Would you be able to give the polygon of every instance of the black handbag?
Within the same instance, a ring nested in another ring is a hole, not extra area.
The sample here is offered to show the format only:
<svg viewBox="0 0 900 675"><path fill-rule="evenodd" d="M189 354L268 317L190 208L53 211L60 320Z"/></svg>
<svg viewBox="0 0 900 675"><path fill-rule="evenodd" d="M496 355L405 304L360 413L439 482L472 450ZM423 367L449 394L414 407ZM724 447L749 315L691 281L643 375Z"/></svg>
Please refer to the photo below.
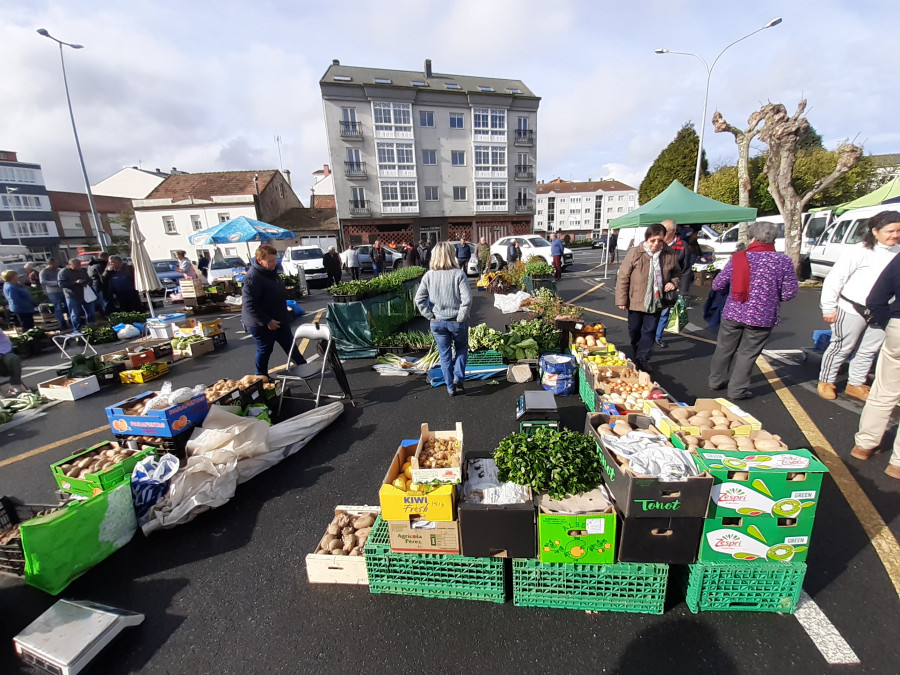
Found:
<svg viewBox="0 0 900 675"><path fill-rule="evenodd" d="M677 302L679 297L679 293L678 289L674 289L670 291L664 291L661 295L660 299L660 303L663 308L669 308L674 306Z"/></svg>

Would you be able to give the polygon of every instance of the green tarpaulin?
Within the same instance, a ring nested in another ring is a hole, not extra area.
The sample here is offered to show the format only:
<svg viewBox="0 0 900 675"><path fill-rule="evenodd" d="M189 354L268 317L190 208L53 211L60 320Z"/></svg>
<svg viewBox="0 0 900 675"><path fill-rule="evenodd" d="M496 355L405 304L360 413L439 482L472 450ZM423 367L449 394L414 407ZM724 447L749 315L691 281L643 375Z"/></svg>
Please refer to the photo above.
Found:
<svg viewBox="0 0 900 675"><path fill-rule="evenodd" d="M847 211L853 209L870 206L876 206L880 204L893 204L894 208L900 209L900 178L895 178L874 191L849 202L840 205L834 208L834 216L838 216Z"/></svg>
<svg viewBox="0 0 900 675"><path fill-rule="evenodd" d="M609 221L609 229L619 229L627 227L643 227L658 223L666 219L674 219L678 225L717 223L730 223L756 220L756 208L741 207L723 203L690 191L679 182L675 180L660 194L633 212Z"/></svg>

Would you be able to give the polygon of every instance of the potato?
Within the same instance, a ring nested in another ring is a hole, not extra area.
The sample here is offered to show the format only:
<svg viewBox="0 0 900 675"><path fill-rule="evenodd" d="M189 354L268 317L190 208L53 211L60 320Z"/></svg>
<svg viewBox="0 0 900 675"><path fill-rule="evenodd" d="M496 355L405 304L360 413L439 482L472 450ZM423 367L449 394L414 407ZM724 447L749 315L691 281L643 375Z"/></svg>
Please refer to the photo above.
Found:
<svg viewBox="0 0 900 675"><path fill-rule="evenodd" d="M597 429L597 433L600 435L611 435L614 433L612 427L608 424L601 424Z"/></svg>
<svg viewBox="0 0 900 675"><path fill-rule="evenodd" d="M759 430L756 435L756 440L769 440L773 439L773 435L769 432L765 430Z"/></svg>
<svg viewBox="0 0 900 675"><path fill-rule="evenodd" d="M350 516L344 513L339 515L337 523L342 529L349 526L351 522Z"/></svg>
<svg viewBox="0 0 900 675"><path fill-rule="evenodd" d="M355 536L359 539L363 539L367 538L371 530L371 527L367 527L356 531Z"/></svg>
<svg viewBox="0 0 900 675"><path fill-rule="evenodd" d="M338 556L343 555L347 555L345 551L341 548L336 548L338 549L333 549L331 552L332 555Z"/></svg>
<svg viewBox="0 0 900 675"><path fill-rule="evenodd" d="M774 451L781 450L783 446L779 441L766 439L759 439L754 442L756 450L763 451Z"/></svg>
<svg viewBox="0 0 900 675"><path fill-rule="evenodd" d="M670 413L670 417L677 420L686 420L693 416L692 411L687 408L678 406L671 409Z"/></svg>
<svg viewBox="0 0 900 675"><path fill-rule="evenodd" d="M370 528L374 525L375 519L375 514L366 514L353 519L352 524L353 528L358 531L362 529Z"/></svg>
<svg viewBox="0 0 900 675"><path fill-rule="evenodd" d="M728 430L729 428L730 427L726 424L722 423L715 423L712 428L716 430Z"/></svg>
<svg viewBox="0 0 900 675"><path fill-rule="evenodd" d="M613 428L614 433L619 436L623 436L634 430L629 423L621 421L616 423L616 424Z"/></svg>
<svg viewBox="0 0 900 675"><path fill-rule="evenodd" d="M707 420L702 420L697 426L701 429L712 429L713 425Z"/></svg>
<svg viewBox="0 0 900 675"><path fill-rule="evenodd" d="M743 451L751 452L756 450L754 443L747 437L742 436L734 438L737 444L738 450Z"/></svg>
<svg viewBox="0 0 900 675"><path fill-rule="evenodd" d="M684 439L686 443L691 444L698 445L702 441L701 437L693 435L684 435Z"/></svg>
<svg viewBox="0 0 900 675"><path fill-rule="evenodd" d="M720 449L732 448L736 448L737 444L733 437L724 435L715 435L710 438L710 442Z"/></svg>
<svg viewBox="0 0 900 675"><path fill-rule="evenodd" d="M327 528L327 534L332 536L336 536L341 534L341 528L337 524L333 522Z"/></svg>
<svg viewBox="0 0 900 675"><path fill-rule="evenodd" d="M742 426L744 426L742 422L736 421L734 421L729 424L729 428L734 429L736 429Z"/></svg>
<svg viewBox="0 0 900 675"><path fill-rule="evenodd" d="M709 424L706 417L699 415L695 415L688 418L687 423L692 426L700 426L704 424Z"/></svg>
<svg viewBox="0 0 900 675"><path fill-rule="evenodd" d="M328 545L328 549L332 551L343 548L343 543L341 539L335 538L330 541Z"/></svg>
<svg viewBox="0 0 900 675"><path fill-rule="evenodd" d="M66 463L68 464L63 464L60 468L64 475L68 475L68 472L73 468L73 464L71 463Z"/></svg>
<svg viewBox="0 0 900 675"><path fill-rule="evenodd" d="M350 551L349 555L352 556L360 556L363 554L362 553L359 547L355 547Z"/></svg>
<svg viewBox="0 0 900 675"><path fill-rule="evenodd" d="M735 471L731 477L733 480L740 481L745 481L749 480L749 472L745 471Z"/></svg>
<svg viewBox="0 0 900 675"><path fill-rule="evenodd" d="M696 412L695 415L698 416L707 418L711 417L711 412L707 410L703 410Z"/></svg>

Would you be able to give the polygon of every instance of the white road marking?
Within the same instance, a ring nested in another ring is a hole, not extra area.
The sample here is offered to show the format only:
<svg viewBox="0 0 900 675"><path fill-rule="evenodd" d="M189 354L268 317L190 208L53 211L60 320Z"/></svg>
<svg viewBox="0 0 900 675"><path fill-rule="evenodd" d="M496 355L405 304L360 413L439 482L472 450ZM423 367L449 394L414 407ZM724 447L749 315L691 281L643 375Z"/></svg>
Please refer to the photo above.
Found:
<svg viewBox="0 0 900 675"><path fill-rule="evenodd" d="M23 371L34 371L27 373L23 372L23 379L29 377L33 377L41 374L47 371L52 370L56 370L65 367L65 363L61 361L60 365L52 366L39 367L35 366L29 366L23 367Z"/></svg>
<svg viewBox="0 0 900 675"><path fill-rule="evenodd" d="M825 659L828 664L860 664L859 658L818 606L804 590L802 592L794 615Z"/></svg>

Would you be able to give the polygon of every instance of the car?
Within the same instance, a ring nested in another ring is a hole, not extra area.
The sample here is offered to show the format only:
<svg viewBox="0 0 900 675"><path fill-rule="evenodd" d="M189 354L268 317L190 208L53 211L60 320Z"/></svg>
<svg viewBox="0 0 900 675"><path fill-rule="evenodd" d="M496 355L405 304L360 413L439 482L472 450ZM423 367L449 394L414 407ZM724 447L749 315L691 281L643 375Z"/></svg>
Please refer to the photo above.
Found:
<svg viewBox="0 0 900 675"><path fill-rule="evenodd" d="M466 272L467 276L477 276L479 273L478 261L475 256L475 244L467 241L467 245L471 254L467 265ZM455 248L460 242L458 241L450 241L449 243Z"/></svg>
<svg viewBox="0 0 900 675"><path fill-rule="evenodd" d="M506 265L507 246L513 241L518 241L521 252L521 260L525 262L532 257L542 258L548 264L553 265L553 257L550 252L550 242L543 237L536 235L502 237L490 247L491 254L499 266ZM564 247L562 262L563 269L570 266L574 263L574 256L572 251Z"/></svg>
<svg viewBox="0 0 900 675"><path fill-rule="evenodd" d="M824 279L830 271L837 260L844 251L862 241L869 219L876 214L886 210L892 210L890 205L878 205L850 210L844 213L836 219L823 231L810 250L809 255L811 277Z"/></svg>
<svg viewBox="0 0 900 675"><path fill-rule="evenodd" d="M298 277L298 271L302 269L308 282L316 281L326 283L328 279L323 260L324 253L320 247L307 245L308 246L295 246L289 247L285 250L282 261L282 267L285 274Z"/></svg>
<svg viewBox="0 0 900 675"><path fill-rule="evenodd" d="M248 272L248 265L239 257L226 257L219 260L215 260L211 261L207 274L208 281L212 284L216 279L223 278L241 278Z"/></svg>
<svg viewBox="0 0 900 675"><path fill-rule="evenodd" d="M358 252L359 262L361 271L372 271L373 267L371 253L372 245L357 245L352 247ZM403 264L403 255L390 247L384 246L385 256L385 269L390 270L399 269ZM344 264L344 269L346 272L346 264ZM342 260L345 258L342 254Z"/></svg>
<svg viewBox="0 0 900 675"><path fill-rule="evenodd" d="M166 260L152 260L151 262L154 269L160 282L164 287L162 291L155 291L150 294L155 294L166 293L178 289L180 282L185 277L180 270L178 261L173 259Z"/></svg>
<svg viewBox="0 0 900 675"><path fill-rule="evenodd" d="M601 249L606 248L608 239L608 235L602 234L596 239L592 241L591 248L594 249Z"/></svg>

